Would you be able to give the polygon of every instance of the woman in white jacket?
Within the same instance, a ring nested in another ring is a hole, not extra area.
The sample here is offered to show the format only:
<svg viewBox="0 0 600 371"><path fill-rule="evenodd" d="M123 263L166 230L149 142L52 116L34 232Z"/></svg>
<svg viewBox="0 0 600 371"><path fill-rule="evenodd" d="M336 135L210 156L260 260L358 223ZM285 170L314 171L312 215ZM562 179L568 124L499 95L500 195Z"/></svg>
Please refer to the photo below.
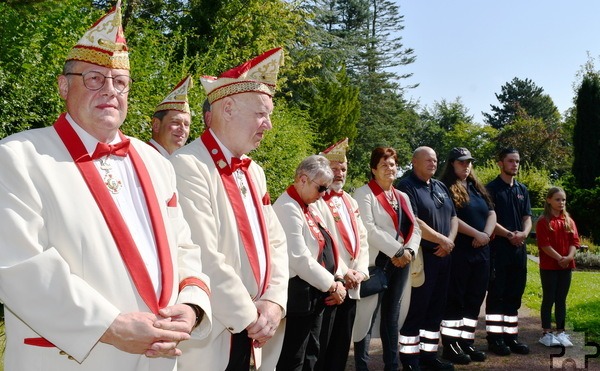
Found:
<svg viewBox="0 0 600 371"><path fill-rule="evenodd" d="M398 333L406 315L410 301L411 283L409 273L411 262L418 256L421 233L415 218L407 195L395 189L393 185L397 172L397 157L394 148L378 147L372 151L370 163L372 178L368 184L356 190L353 196L357 202L366 228L368 232L370 271L374 265L384 270L388 281L388 288L381 293L361 298L358 303L354 329L356 370L367 370L368 350L371 331L379 306L381 307L380 333L382 341L385 370L397 370L399 366L398 349Z"/></svg>
<svg viewBox="0 0 600 371"><path fill-rule="evenodd" d="M333 176L328 160L324 156L312 155L303 160L296 170L294 182L277 200L273 206L286 234L289 260L290 288L288 292L288 303L286 312L285 331L282 351L276 369L289 371L298 370L313 370L319 355L320 348L326 348L331 333L330 329L322 329L323 318L327 316L335 316L335 308L345 300L346 291L341 281L342 275L337 248L331 234L323 224L323 217L313 204L324 194L332 182ZM306 290L296 290L299 286Z"/></svg>

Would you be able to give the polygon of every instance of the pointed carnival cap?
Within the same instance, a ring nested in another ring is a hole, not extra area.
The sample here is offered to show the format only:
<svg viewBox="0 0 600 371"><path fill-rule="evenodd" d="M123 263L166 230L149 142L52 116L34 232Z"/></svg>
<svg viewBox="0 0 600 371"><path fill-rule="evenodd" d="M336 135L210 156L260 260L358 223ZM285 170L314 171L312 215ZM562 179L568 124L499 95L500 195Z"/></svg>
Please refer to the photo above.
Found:
<svg viewBox="0 0 600 371"><path fill-rule="evenodd" d="M128 51L121 23L121 1L119 0L109 13L102 17L91 27L71 50L68 54L66 60L82 61L109 68L129 70L130 68L129 64Z"/></svg>
<svg viewBox="0 0 600 371"><path fill-rule="evenodd" d="M206 91L208 100L211 104L225 97L246 92L253 92L265 94L272 97L275 92L278 72L280 65L283 65L283 48L276 48L266 52L239 66L222 73L219 77L205 76L201 77L201 83Z"/></svg>
<svg viewBox="0 0 600 371"><path fill-rule="evenodd" d="M343 162L347 162L346 153L348 146L349 148L348 142L348 138L345 138L324 150L319 154L325 157L330 161Z"/></svg>
<svg viewBox="0 0 600 371"><path fill-rule="evenodd" d="M155 113L160 111L171 110L175 110L180 111L186 113L191 113L190 108L188 102L188 90L193 87L193 83L191 75L188 75L175 86L175 87L169 94L160 104L156 106Z"/></svg>

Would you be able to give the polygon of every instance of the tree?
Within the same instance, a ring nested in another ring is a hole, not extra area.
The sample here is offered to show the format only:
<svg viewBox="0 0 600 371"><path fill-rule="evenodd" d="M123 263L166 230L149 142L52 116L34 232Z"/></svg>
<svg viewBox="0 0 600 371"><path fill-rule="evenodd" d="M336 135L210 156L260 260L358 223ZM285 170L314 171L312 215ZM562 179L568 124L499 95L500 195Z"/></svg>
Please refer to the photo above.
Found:
<svg viewBox="0 0 600 371"><path fill-rule="evenodd" d="M341 139L348 137L352 142L357 135L357 124L360 113L359 90L351 84L344 68L336 75L336 81L329 82L325 81L318 82L316 85L318 89L315 95L312 95L312 102L307 110L314 121L314 131L319 134L315 139L314 145L317 151L322 150Z"/></svg>
<svg viewBox="0 0 600 371"><path fill-rule="evenodd" d="M584 76L580 87L577 93L576 104L576 121L574 129L573 141L574 147L574 158L572 172L579 187L584 188L593 188L595 184L595 179L600 176L600 139L600 74L590 72Z"/></svg>
<svg viewBox="0 0 600 371"><path fill-rule="evenodd" d="M501 94L494 94L502 106L490 105L492 113L483 113L484 121L488 124L497 129L501 129L513 121L519 111L524 111L529 117L542 119L549 126L557 125L560 120L560 114L549 95L544 94L543 88L537 86L532 80L528 79L522 80L515 77L511 82L507 83L501 87Z"/></svg>
<svg viewBox="0 0 600 371"><path fill-rule="evenodd" d="M540 118L531 117L522 111L519 111L512 123L504 127L495 139L495 142L498 148L511 147L517 148L521 155L521 160L523 164L540 169L545 169L552 172L559 171L563 171L570 166L569 160L571 152L570 145L564 140L564 136L561 127L550 127Z"/></svg>

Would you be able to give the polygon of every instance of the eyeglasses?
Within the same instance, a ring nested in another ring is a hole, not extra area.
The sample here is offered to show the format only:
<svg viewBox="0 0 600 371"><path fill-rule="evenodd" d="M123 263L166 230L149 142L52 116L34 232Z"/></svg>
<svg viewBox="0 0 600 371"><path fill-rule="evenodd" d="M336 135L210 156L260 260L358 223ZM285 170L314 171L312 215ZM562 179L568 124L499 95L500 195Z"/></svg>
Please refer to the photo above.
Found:
<svg viewBox="0 0 600 371"><path fill-rule="evenodd" d="M444 205L445 201L445 197L440 192L435 189L435 186L433 182L432 182L430 186L430 194L435 206L439 209L440 208Z"/></svg>
<svg viewBox="0 0 600 371"><path fill-rule="evenodd" d="M90 71L83 73L65 73L65 75L74 75L82 77L84 86L88 89L94 91L100 90L105 84L107 79L113 79L113 86L116 91L121 94L127 93L130 89L130 87L134 80L130 76L124 75L110 76L106 76L101 73L97 71Z"/></svg>
<svg viewBox="0 0 600 371"><path fill-rule="evenodd" d="M320 184L311 179L311 182L315 183L318 187L318 192L321 193L326 192L329 188L329 187L324 185L320 185Z"/></svg>

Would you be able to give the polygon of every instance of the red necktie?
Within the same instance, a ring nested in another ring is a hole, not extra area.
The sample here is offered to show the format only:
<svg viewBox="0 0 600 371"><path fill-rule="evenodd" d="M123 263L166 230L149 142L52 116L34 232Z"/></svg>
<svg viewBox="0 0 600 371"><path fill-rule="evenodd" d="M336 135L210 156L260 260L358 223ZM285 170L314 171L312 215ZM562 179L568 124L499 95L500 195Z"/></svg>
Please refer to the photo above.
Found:
<svg viewBox="0 0 600 371"><path fill-rule="evenodd" d="M98 143L94 152L91 157L94 159L98 159L106 156L113 155L122 157L126 157L129 147L130 143L130 139L126 139L114 145L101 142Z"/></svg>
<svg viewBox="0 0 600 371"><path fill-rule="evenodd" d="M243 159L235 158L237 157L232 157L231 162L231 166L232 172L233 172L239 169L245 172L246 172L252 160L251 159L247 157Z"/></svg>

